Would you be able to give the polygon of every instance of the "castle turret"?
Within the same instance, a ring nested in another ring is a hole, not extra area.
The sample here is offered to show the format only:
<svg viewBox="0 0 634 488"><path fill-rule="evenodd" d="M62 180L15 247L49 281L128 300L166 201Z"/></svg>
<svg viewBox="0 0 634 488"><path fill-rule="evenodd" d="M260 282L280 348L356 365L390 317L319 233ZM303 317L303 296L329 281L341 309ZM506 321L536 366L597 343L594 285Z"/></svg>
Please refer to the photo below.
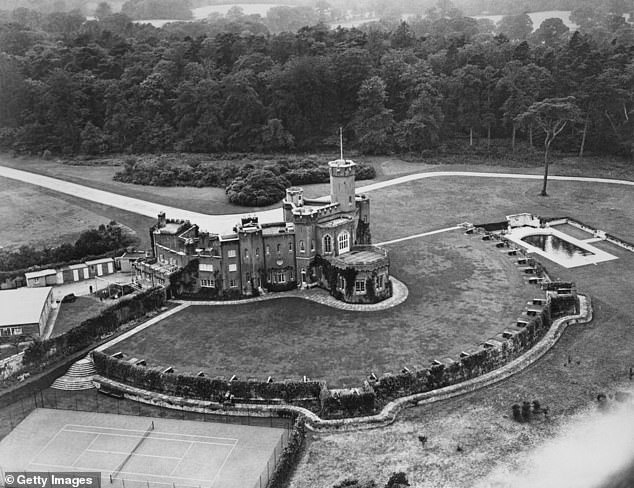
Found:
<svg viewBox="0 0 634 488"><path fill-rule="evenodd" d="M329 162L330 182L330 197L332 203L339 203L341 211L350 212L355 211L355 170L356 164L350 160L339 159Z"/></svg>

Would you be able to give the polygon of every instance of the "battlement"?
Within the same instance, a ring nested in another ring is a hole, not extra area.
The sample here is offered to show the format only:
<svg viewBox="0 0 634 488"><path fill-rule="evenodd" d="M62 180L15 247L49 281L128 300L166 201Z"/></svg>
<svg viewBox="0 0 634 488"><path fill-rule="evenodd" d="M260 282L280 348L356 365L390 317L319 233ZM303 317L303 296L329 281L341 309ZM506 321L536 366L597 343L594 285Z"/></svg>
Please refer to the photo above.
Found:
<svg viewBox="0 0 634 488"><path fill-rule="evenodd" d="M351 160L338 159L328 162L331 177L343 176L347 177L354 176L355 172L356 163Z"/></svg>

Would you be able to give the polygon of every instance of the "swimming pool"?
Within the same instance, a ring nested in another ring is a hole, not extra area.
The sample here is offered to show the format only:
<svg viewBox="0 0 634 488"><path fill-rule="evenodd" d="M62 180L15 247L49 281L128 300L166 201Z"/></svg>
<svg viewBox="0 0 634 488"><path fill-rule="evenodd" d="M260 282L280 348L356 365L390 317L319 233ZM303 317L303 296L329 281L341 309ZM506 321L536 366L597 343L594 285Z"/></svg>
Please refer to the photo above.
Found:
<svg viewBox="0 0 634 488"><path fill-rule="evenodd" d="M536 254L567 268L571 268L613 260L618 258L592 245L593 241L600 240L594 237L582 240L551 227L542 228L529 226L513 227L505 236L509 240L525 248L528 252Z"/></svg>
<svg viewBox="0 0 634 488"><path fill-rule="evenodd" d="M521 240L535 247L540 249L554 258L553 260L557 262L561 260L568 260L573 258L596 255L595 253L580 247L567 240L561 238L556 235L550 234L534 234L525 236Z"/></svg>

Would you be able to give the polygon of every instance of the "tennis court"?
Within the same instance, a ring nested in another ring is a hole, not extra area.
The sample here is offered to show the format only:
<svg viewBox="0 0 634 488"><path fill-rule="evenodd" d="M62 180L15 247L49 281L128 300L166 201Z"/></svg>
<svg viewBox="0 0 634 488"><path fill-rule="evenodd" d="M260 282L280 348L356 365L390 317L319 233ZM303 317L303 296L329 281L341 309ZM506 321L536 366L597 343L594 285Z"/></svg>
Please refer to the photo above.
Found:
<svg viewBox="0 0 634 488"><path fill-rule="evenodd" d="M285 429L206 422L200 422L98 413L42 409L37 409L0 442L0 468L5 471L101 471L102 486L116 488L220 488L253 488L259 486L261 475L263 487L282 450L287 434Z"/></svg>

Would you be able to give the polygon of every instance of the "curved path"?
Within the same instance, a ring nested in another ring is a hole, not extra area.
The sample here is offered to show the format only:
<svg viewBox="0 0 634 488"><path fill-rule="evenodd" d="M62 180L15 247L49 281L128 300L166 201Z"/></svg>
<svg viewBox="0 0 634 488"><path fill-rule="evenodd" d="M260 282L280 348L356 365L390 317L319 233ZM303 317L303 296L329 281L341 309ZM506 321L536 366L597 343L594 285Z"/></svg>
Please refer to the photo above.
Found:
<svg viewBox="0 0 634 488"><path fill-rule="evenodd" d="M97 189L51 177L6 167L0 164L0 176L24 182L98 203L110 206L154 218L163 210L169 218L186 219L199 225L202 230L212 231L216 233L229 233L242 217L253 213L243 213L220 215L206 214L168 206ZM358 193L366 192L427 178L450 177L521 179L540 180L543 175L504 173L453 171L434 171L407 175L362 186L357 188ZM566 176L555 176L549 176L549 180L556 181L588 182L634 186L634 181L602 178ZM279 222L283 220L282 208L255 212L262 223Z"/></svg>

